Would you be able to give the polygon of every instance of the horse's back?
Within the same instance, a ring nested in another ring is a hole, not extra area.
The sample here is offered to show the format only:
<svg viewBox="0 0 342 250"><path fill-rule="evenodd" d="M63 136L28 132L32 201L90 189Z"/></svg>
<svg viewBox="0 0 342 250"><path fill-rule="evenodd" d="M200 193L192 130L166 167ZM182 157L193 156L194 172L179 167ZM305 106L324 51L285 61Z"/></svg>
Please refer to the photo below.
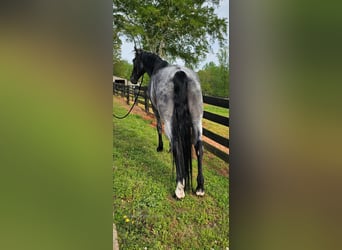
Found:
<svg viewBox="0 0 342 250"><path fill-rule="evenodd" d="M182 71L186 74L187 78L188 85L189 95L196 95L201 94L201 88L198 76L194 71L188 68L180 66L171 65L167 67L160 69L156 74L151 77L151 91L154 91L156 96L161 96L164 94L168 94L171 99L173 96L173 88L174 86L173 79L177 71Z"/></svg>

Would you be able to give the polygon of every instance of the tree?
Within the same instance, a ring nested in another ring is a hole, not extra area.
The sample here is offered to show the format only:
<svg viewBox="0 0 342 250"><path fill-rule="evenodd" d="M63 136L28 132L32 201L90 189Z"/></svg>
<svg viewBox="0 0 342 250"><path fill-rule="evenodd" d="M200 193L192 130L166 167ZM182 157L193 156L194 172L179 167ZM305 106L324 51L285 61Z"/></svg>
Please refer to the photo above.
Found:
<svg viewBox="0 0 342 250"><path fill-rule="evenodd" d="M220 93L222 96L227 97L228 97L229 89L229 64L228 47L224 47L220 49L218 55L217 53L217 57L219 61L219 87L222 91Z"/></svg>
<svg viewBox="0 0 342 250"><path fill-rule="evenodd" d="M229 65L229 58L228 51L228 47L221 47L218 53L217 52L217 56L219 63L220 67L222 67L226 69L228 69Z"/></svg>
<svg viewBox="0 0 342 250"><path fill-rule="evenodd" d="M208 95L222 97L228 97L229 93L229 76L228 53L228 48L221 48L217 56L219 61L219 65L217 65L213 62L207 63L198 73L200 80L203 94Z"/></svg>
<svg viewBox="0 0 342 250"><path fill-rule="evenodd" d="M113 75L127 79L129 79L132 71L133 66L131 64L124 60L120 60L113 63Z"/></svg>
<svg viewBox="0 0 342 250"><path fill-rule="evenodd" d="M129 40L139 44L145 49L153 52L172 61L178 58L183 59L187 65L192 66L196 65L203 59L210 48L210 43L217 39L222 45L225 41L225 35L227 31L227 20L223 18L219 18L214 12L215 8L219 6L220 0L133 0L129 1L125 0L113 0L113 27L116 27L118 32L126 36Z"/></svg>
<svg viewBox="0 0 342 250"><path fill-rule="evenodd" d="M130 78L133 67L134 66L125 60L118 60L113 63L113 75L123 78L127 79L129 80ZM143 86L147 86L149 82L150 79L148 75L146 74L144 74L142 87Z"/></svg>
<svg viewBox="0 0 342 250"><path fill-rule="evenodd" d="M212 62L210 62L205 65L202 70L198 71L198 75L200 79L202 91L204 95L209 95L213 96L214 94L213 82L214 76L214 70L212 70L212 69L217 66Z"/></svg>
<svg viewBox="0 0 342 250"><path fill-rule="evenodd" d="M114 64L120 61L121 55L121 45L122 43L118 35L118 33L114 32L113 33L113 64Z"/></svg>
<svg viewBox="0 0 342 250"><path fill-rule="evenodd" d="M119 62L121 57L121 48L122 42L119 36L119 30L120 30L115 21L113 19L113 40L112 38L113 44L113 51L112 49L113 55L113 65Z"/></svg>

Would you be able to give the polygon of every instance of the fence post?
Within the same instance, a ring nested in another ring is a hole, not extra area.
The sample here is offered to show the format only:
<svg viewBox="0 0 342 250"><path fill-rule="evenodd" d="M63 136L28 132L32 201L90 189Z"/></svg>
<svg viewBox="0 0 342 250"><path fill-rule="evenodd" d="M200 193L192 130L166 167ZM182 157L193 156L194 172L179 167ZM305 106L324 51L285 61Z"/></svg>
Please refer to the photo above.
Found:
<svg viewBox="0 0 342 250"><path fill-rule="evenodd" d="M113 91L114 95L118 95L118 86L116 82L114 82L113 85Z"/></svg>
<svg viewBox="0 0 342 250"><path fill-rule="evenodd" d="M127 104L129 105L130 102L129 101L130 87L128 84L126 87L126 92Z"/></svg>
<svg viewBox="0 0 342 250"><path fill-rule="evenodd" d="M124 85L120 84L121 96L122 97L124 97Z"/></svg>

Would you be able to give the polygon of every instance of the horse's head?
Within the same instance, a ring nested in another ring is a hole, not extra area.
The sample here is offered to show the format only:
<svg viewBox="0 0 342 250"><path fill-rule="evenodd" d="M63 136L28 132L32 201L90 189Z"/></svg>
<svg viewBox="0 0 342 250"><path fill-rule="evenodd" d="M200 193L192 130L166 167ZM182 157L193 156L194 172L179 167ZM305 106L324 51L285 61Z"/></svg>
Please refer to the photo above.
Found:
<svg viewBox="0 0 342 250"><path fill-rule="evenodd" d="M146 71L145 71L143 62L142 57L143 51L144 50L135 48L135 57L133 60L133 68L132 73L130 79L130 80L133 84L137 84L138 80Z"/></svg>

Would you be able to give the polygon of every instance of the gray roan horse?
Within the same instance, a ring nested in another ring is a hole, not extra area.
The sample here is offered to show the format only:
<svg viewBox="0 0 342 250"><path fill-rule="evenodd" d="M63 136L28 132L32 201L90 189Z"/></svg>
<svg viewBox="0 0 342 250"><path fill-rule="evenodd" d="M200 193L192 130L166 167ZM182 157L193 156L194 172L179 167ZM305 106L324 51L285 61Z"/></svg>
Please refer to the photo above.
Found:
<svg viewBox="0 0 342 250"><path fill-rule="evenodd" d="M185 197L184 187L190 189L192 177L192 144L194 145L198 163L198 173L197 180L196 195L200 196L204 196L204 179L202 171L202 159L203 153L202 138L202 127L203 105L201 88L198 77L195 72L185 67L171 65L155 54L135 48L135 57L133 60L134 67L130 79L133 84L136 84L141 76L146 72L150 77L150 81L148 89L148 94L152 104L153 111L157 119L157 128L159 141L157 151L163 151L162 132L162 120L164 124L165 133L170 142L170 148L172 151L174 164L176 165L176 185L175 195L179 200Z"/></svg>

